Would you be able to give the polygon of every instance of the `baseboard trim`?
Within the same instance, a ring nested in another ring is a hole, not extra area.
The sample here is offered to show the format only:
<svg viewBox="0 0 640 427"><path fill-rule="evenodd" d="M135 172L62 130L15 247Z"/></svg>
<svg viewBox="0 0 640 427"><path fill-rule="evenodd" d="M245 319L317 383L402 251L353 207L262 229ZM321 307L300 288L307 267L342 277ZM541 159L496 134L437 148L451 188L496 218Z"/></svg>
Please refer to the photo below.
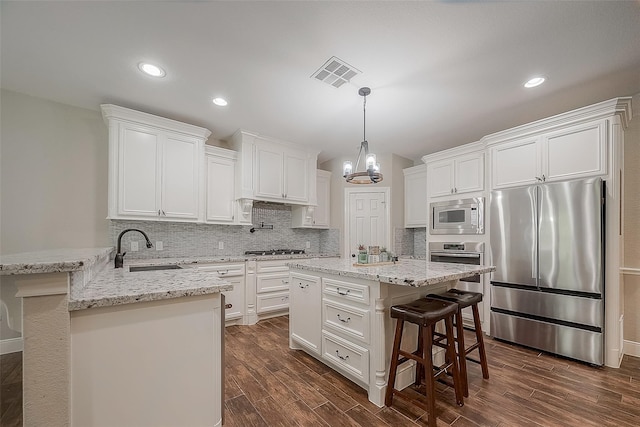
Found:
<svg viewBox="0 0 640 427"><path fill-rule="evenodd" d="M640 357L640 342L636 342L627 340L624 340L624 354L625 354L636 357Z"/></svg>
<svg viewBox="0 0 640 427"><path fill-rule="evenodd" d="M0 340L0 355L17 352L23 351L23 338L15 338Z"/></svg>

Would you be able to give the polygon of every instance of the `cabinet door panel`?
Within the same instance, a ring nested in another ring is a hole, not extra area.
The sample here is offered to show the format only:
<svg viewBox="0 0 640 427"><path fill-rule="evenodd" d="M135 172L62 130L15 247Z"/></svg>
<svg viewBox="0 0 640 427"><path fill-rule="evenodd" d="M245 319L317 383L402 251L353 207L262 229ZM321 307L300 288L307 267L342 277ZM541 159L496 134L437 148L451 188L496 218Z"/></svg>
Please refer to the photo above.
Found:
<svg viewBox="0 0 640 427"><path fill-rule="evenodd" d="M545 164L546 176L548 180L561 180L574 179L580 177L601 175L606 173L606 121L600 121L592 124L576 126L557 132L545 135L544 140L546 149L545 154Z"/></svg>
<svg viewBox="0 0 640 427"><path fill-rule="evenodd" d="M484 188L484 154L475 153L467 156L461 156L455 160L455 179L454 194L477 191L482 191Z"/></svg>
<svg viewBox="0 0 640 427"><path fill-rule="evenodd" d="M256 191L256 195L266 198L277 199L282 199L284 194L283 183L283 156L281 150L267 146L256 147L256 181L255 185Z"/></svg>
<svg viewBox="0 0 640 427"><path fill-rule="evenodd" d="M426 171L421 173L413 173L405 175L405 227L426 227L428 221L427 204L427 176Z"/></svg>
<svg viewBox="0 0 640 427"><path fill-rule="evenodd" d="M447 161L438 162L428 165L428 177L427 186L428 184L429 197L433 197L451 195L454 184L454 165L453 160L445 160Z"/></svg>
<svg viewBox="0 0 640 427"><path fill-rule="evenodd" d="M307 160L306 155L303 154L291 153L284 151L284 192L286 200L299 201L308 201L308 177Z"/></svg>
<svg viewBox="0 0 640 427"><path fill-rule="evenodd" d="M207 197L206 220L212 222L232 222L234 219L234 174L235 168L232 160L209 156L207 159Z"/></svg>
<svg viewBox="0 0 640 427"><path fill-rule="evenodd" d="M492 188L498 188L535 183L537 177L541 177L542 174L540 169L541 151L540 144L538 138L533 138L502 145L495 147L491 150L492 174Z"/></svg>
<svg viewBox="0 0 640 427"><path fill-rule="evenodd" d="M244 314L245 296L245 283L244 276L240 277L234 277L226 278L227 281L233 285L234 289L231 291L227 291L223 292L225 296L225 320L231 320L241 318Z"/></svg>
<svg viewBox="0 0 640 427"><path fill-rule="evenodd" d="M161 143L157 134L144 128L125 126L123 125L121 129L119 148L119 194L118 213L122 215L137 216L144 216L157 218L160 207L159 168L158 162L160 146Z"/></svg>
<svg viewBox="0 0 640 427"><path fill-rule="evenodd" d="M289 317L290 315L290 328L291 338L308 349L316 354L320 355L321 337L321 299L320 278L316 277L299 274L291 274L291 280Z"/></svg>
<svg viewBox="0 0 640 427"><path fill-rule="evenodd" d="M328 228L330 220L330 176L323 176L319 174L317 176L317 201L318 205L315 207L313 215L315 227L323 227Z"/></svg>
<svg viewBox="0 0 640 427"><path fill-rule="evenodd" d="M187 141L168 136L163 145L162 207L163 216L177 218L189 218L198 219L198 183L199 175L197 143L193 141Z"/></svg>

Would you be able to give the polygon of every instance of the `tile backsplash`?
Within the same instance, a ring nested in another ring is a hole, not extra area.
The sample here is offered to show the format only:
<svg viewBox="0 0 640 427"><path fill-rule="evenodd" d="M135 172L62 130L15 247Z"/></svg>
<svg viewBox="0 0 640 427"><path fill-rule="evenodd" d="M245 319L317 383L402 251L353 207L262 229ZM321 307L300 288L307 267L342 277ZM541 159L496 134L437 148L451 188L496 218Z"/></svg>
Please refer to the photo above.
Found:
<svg viewBox="0 0 640 427"><path fill-rule="evenodd" d="M426 257L426 227L420 228L395 228L395 237L394 246L398 255L408 255L420 257Z"/></svg>
<svg viewBox="0 0 640 427"><path fill-rule="evenodd" d="M110 238L116 247L118 235L124 230L130 228L140 229L146 233L155 247L146 248L144 237L138 232L129 232L122 238L122 250L127 252L127 258L134 259L242 255L247 250L278 249L278 248L305 249L307 253L339 253L339 230L326 230L291 228L291 207L283 204L254 202L253 213L253 225L256 229L254 233L250 232L251 226L202 224L175 222L112 220L110 224ZM131 241L137 241L139 249L136 253L131 251ZM261 223L273 225L273 229L258 229ZM157 242L162 242L163 250L157 251ZM223 242L224 248L219 250L219 242ZM308 241L311 248L305 248Z"/></svg>

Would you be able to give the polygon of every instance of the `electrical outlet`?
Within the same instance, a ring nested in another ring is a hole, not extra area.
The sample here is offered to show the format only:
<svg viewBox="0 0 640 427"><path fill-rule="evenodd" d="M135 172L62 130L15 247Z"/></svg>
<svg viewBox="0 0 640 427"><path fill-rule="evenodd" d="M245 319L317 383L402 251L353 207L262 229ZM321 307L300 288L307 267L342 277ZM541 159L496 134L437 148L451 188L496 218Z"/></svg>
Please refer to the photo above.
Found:
<svg viewBox="0 0 640 427"><path fill-rule="evenodd" d="M155 245L156 249L156 251L160 251L163 250L163 242L161 241L156 241Z"/></svg>
<svg viewBox="0 0 640 427"><path fill-rule="evenodd" d="M218 249L223 250L224 248L224 243L223 241L219 241L218 244Z"/></svg>
<svg viewBox="0 0 640 427"><path fill-rule="evenodd" d="M132 241L131 244L130 250L131 252L135 252L139 250L139 245L137 241Z"/></svg>
<svg viewBox="0 0 640 427"><path fill-rule="evenodd" d="M310 249L310 241L306 241L306 248L309 249Z"/></svg>

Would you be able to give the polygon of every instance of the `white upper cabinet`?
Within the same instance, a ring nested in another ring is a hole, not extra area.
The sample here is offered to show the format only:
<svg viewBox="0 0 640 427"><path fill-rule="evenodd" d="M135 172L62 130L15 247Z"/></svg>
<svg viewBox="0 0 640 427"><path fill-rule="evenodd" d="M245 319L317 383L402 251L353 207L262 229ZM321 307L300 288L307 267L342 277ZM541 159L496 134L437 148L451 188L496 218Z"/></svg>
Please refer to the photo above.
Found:
<svg viewBox="0 0 640 427"><path fill-rule="evenodd" d="M210 134L209 130L113 105L106 104L101 106L103 115L109 126L109 219L146 219L184 221L197 221L201 219L201 168L205 141Z"/></svg>
<svg viewBox="0 0 640 427"><path fill-rule="evenodd" d="M524 185L535 183L538 177L542 177L542 145L539 137L530 137L492 147L490 152L492 168L492 188L500 188L509 186Z"/></svg>
<svg viewBox="0 0 640 427"><path fill-rule="evenodd" d="M548 133L542 136L543 154L543 173L545 180L560 180L573 179L588 176L604 175L607 171L607 120L597 121Z"/></svg>
<svg viewBox="0 0 640 427"><path fill-rule="evenodd" d="M564 127L553 131L541 133L534 136L513 139L508 142L492 145L490 150L491 156L492 188L500 188L532 184L538 182L565 180L591 176L605 175L607 171L607 120L597 120L579 125Z"/></svg>
<svg viewBox="0 0 640 427"><path fill-rule="evenodd" d="M244 131L237 131L231 141L232 147L239 152L238 166L236 172L236 199L250 199L304 205L316 205L316 172L317 152L301 148L297 145L264 137Z"/></svg>
<svg viewBox="0 0 640 427"><path fill-rule="evenodd" d="M409 168L403 169L404 177L404 226L408 228L415 227L426 227L428 222L427 199L427 169L426 165L420 165Z"/></svg>
<svg viewBox="0 0 640 427"><path fill-rule="evenodd" d="M235 171L236 153L232 151L219 148L206 146L205 148L206 168L206 202L205 221L212 223L233 223L235 219Z"/></svg>
<svg viewBox="0 0 640 427"><path fill-rule="evenodd" d="M330 222L330 183L331 173L323 170L317 170L316 184L317 194L317 206L292 206L292 227L297 228L329 228Z"/></svg>
<svg viewBox="0 0 640 427"><path fill-rule="evenodd" d="M463 193L482 191L484 188L484 154L481 152L475 152L466 154L460 153L441 160L432 160L427 155L423 159L427 165L427 188L429 197L436 197L457 195Z"/></svg>

